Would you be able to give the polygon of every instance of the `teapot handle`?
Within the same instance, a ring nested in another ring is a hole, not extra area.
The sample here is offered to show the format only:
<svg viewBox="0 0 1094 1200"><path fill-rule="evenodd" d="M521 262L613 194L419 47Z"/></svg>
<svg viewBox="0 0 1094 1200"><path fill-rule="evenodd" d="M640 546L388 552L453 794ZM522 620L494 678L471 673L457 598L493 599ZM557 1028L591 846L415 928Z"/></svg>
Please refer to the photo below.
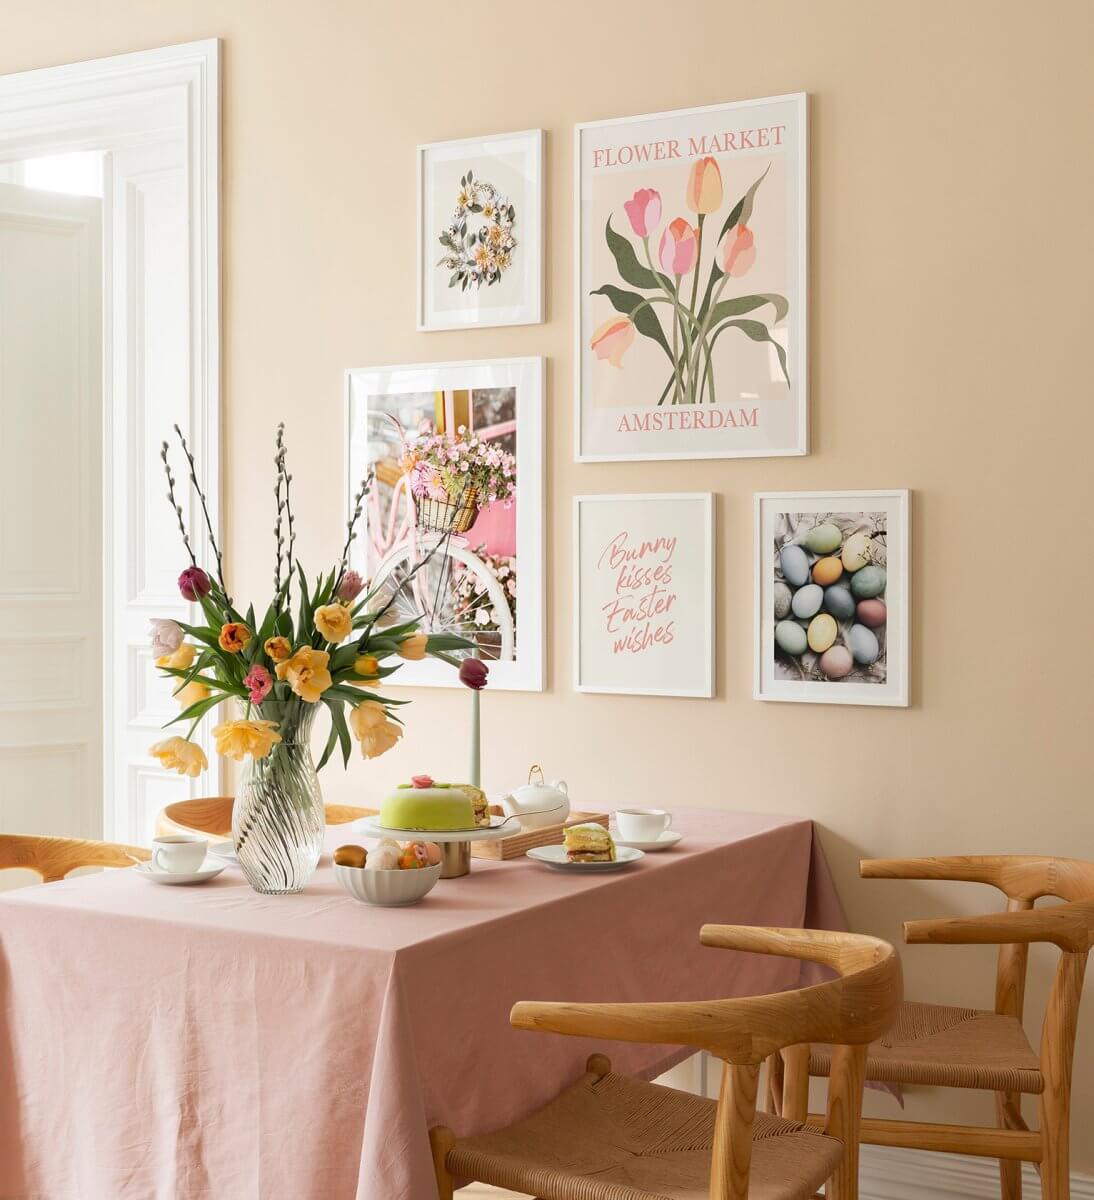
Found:
<svg viewBox="0 0 1094 1200"><path fill-rule="evenodd" d="M568 788L566 782L563 780L551 780L551 786L555 788L568 798Z"/></svg>
<svg viewBox="0 0 1094 1200"><path fill-rule="evenodd" d="M537 784L541 786L544 784L544 778L542 769L539 764L533 764L529 771L528 778L528 783L530 786L533 782L533 776L538 775Z"/></svg>

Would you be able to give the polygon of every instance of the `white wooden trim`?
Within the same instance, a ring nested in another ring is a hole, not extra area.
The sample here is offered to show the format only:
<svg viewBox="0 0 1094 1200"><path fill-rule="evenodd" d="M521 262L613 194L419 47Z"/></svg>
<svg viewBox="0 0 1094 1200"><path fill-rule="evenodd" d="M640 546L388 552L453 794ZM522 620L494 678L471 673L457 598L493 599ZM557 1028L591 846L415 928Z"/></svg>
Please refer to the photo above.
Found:
<svg viewBox="0 0 1094 1200"><path fill-rule="evenodd" d="M952 1154L863 1145L860 1150L860 1200L980 1200L998 1200L1000 1190L997 1160ZM1094 1176L1073 1174L1071 1178L1071 1200L1094 1200ZM1023 1166L1023 1194L1026 1200L1036 1200L1041 1194L1039 1178L1033 1165L1026 1162Z"/></svg>

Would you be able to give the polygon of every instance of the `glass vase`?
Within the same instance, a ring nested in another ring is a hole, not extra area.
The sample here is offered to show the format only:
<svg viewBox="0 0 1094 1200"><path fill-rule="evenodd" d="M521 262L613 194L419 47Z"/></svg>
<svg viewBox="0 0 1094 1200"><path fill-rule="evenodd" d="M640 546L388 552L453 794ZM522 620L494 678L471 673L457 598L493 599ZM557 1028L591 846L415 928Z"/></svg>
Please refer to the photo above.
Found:
<svg viewBox="0 0 1094 1200"><path fill-rule="evenodd" d="M325 812L318 776L310 745L311 728L319 705L296 700L261 705L257 718L276 721L281 739L264 759L246 758L237 787L232 819L233 841L242 871L253 889L262 894L287 894L301 891L317 868L325 832Z"/></svg>

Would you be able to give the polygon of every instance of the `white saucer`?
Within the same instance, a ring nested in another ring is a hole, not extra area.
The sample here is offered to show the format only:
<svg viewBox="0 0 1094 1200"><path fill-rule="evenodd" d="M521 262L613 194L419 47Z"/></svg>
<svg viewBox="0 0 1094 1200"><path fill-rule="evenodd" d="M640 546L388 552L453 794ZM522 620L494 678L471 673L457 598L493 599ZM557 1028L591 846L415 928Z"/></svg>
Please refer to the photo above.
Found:
<svg viewBox="0 0 1094 1200"><path fill-rule="evenodd" d="M657 839L650 841L628 841L623 839L614 825L609 829L617 846L625 846L648 852L660 852L670 849L682 840L683 834L675 830L664 830Z"/></svg>
<svg viewBox="0 0 1094 1200"><path fill-rule="evenodd" d="M531 848L526 852L527 856L556 870L579 872L602 872L622 869L644 857L643 851L636 848L621 846L617 843L617 855L615 861L584 861L572 862L568 859L565 845L559 844Z"/></svg>
<svg viewBox="0 0 1094 1200"><path fill-rule="evenodd" d="M141 863L132 867L135 873L153 883L169 885L182 885L203 883L219 875L227 867L223 861L212 866L205 865L199 871L191 873L174 873L153 869L149 863Z"/></svg>
<svg viewBox="0 0 1094 1200"><path fill-rule="evenodd" d="M224 862L233 865L238 865L239 860L233 844L230 840L227 840L209 844L208 853Z"/></svg>

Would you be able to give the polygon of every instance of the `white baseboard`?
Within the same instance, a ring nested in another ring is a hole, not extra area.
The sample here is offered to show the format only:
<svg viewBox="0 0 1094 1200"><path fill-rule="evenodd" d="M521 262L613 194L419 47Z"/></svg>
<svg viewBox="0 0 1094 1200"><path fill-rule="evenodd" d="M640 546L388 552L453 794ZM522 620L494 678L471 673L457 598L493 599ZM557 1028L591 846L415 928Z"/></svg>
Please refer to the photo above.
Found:
<svg viewBox="0 0 1094 1200"><path fill-rule="evenodd" d="M860 1200L980 1200L998 1200L1000 1193L997 1160L940 1153L863 1145L860 1154ZM1094 1176L1071 1175L1071 1200L1094 1200ZM1030 1164L1023 1164L1023 1200L1039 1200L1041 1193L1037 1173Z"/></svg>

